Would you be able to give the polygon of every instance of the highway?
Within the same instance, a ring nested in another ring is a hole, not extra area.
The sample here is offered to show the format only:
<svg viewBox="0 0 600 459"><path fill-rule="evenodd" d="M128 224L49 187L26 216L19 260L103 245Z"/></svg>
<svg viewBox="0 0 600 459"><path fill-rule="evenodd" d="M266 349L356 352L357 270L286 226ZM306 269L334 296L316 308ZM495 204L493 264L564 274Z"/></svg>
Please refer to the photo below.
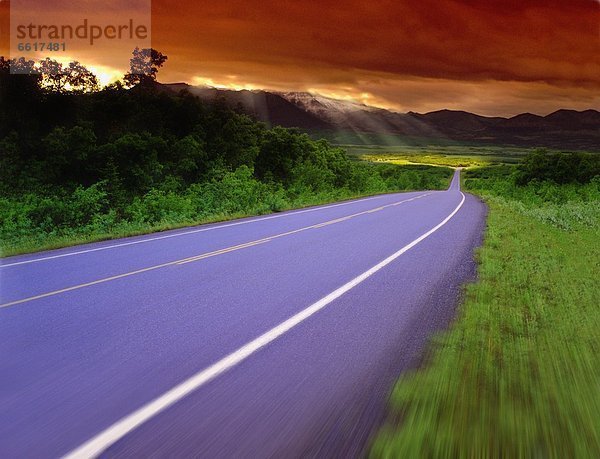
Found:
<svg viewBox="0 0 600 459"><path fill-rule="evenodd" d="M448 190L390 194L306 209L2 259L0 265L0 457L240 457L359 456L384 416L388 394L401 373L419 364L430 335L448 326L454 316L463 283L474 278L473 249L480 245L487 209L478 199L460 191L458 170Z"/></svg>

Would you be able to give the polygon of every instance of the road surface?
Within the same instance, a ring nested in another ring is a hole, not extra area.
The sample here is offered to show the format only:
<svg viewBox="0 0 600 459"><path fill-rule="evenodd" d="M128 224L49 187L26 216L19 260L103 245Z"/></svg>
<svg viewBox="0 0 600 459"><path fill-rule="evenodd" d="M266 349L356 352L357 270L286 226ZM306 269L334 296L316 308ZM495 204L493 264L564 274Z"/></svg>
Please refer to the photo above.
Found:
<svg viewBox="0 0 600 459"><path fill-rule="evenodd" d="M449 190L384 195L326 206L3 259L0 274L0 457L182 457L358 456L384 415L387 396L400 372L417 365L428 338L452 319L462 283L474 276L473 251L481 239L486 208L477 199L460 191L457 171Z"/></svg>

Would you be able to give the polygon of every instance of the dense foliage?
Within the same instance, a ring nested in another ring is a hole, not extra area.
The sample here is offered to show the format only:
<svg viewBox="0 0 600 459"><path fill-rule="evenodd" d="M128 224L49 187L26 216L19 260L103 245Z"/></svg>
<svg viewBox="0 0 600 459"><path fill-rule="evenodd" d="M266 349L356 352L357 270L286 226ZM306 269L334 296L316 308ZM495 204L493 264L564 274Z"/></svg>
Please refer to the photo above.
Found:
<svg viewBox="0 0 600 459"><path fill-rule="evenodd" d="M586 184L580 184L575 182L559 184L552 180L540 180L537 176L526 184L518 185L522 180L524 168L528 168L526 161L524 166L497 166L475 169L467 171L464 183L466 188L484 196L487 200L503 204L520 213L565 230L573 230L582 225L591 228L600 227L600 175L590 178ZM579 158L573 155L574 161L578 162Z"/></svg>
<svg viewBox="0 0 600 459"><path fill-rule="evenodd" d="M412 189L444 188L451 174L449 169L420 166L401 168L390 165L370 165L349 160L343 150L295 131L277 127L270 129L220 102L205 103L188 93L174 94L154 82L127 89L118 84L90 93L52 92L40 87L38 75L12 75L0 69L0 236L5 254L115 235L131 234L161 228L244 215L262 213L372 193Z"/></svg>
<svg viewBox="0 0 600 459"><path fill-rule="evenodd" d="M558 184L575 183L588 183L595 177L600 175L600 155L596 154L576 152L565 153L559 152L548 152L542 149L529 154L524 158L518 168L518 173L516 179L517 184L523 185L535 180L540 181L551 181Z"/></svg>

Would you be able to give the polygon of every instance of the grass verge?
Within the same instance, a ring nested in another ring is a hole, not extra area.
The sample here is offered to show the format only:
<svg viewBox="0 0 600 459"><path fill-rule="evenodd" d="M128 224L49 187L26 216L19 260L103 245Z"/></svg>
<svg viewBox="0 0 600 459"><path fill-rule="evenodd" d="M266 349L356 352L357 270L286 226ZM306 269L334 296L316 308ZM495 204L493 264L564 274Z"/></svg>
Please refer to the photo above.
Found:
<svg viewBox="0 0 600 459"><path fill-rule="evenodd" d="M600 251L598 226L581 224L573 217L568 228L531 214L525 206L515 200L488 199L490 210L484 246L477 252L480 263L478 282L467 286L465 300L457 320L451 330L435 339L430 360L424 368L402 377L391 395L392 416L375 439L370 452L370 457L591 457L600 457L600 367L597 362L600 351Z"/></svg>

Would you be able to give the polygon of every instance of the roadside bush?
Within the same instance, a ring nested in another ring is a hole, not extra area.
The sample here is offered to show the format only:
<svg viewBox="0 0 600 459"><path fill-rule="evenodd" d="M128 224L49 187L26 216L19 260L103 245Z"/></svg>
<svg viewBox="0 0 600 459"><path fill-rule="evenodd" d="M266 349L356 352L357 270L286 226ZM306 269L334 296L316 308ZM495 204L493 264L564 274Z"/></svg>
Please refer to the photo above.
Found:
<svg viewBox="0 0 600 459"><path fill-rule="evenodd" d="M304 162L295 166L291 171L292 185L297 189L305 189L313 192L320 191L326 191L334 189L336 178L336 174L331 170L325 167L321 167L311 162Z"/></svg>
<svg viewBox="0 0 600 459"><path fill-rule="evenodd" d="M195 185L189 192L196 194L195 201L201 214L207 215L213 213L222 214L251 213L265 211L267 207L264 203L264 198L268 195L269 189L268 185L257 180L253 175L253 171L248 166L241 166L234 171L225 173L222 178L213 180L207 183Z"/></svg>
<svg viewBox="0 0 600 459"><path fill-rule="evenodd" d="M62 193L43 196L29 193L18 198L0 198L0 239L4 250L34 241L43 241L49 238L63 237L71 235L101 233L110 232L118 220L114 209L109 209L109 203L103 181L87 187L78 187L71 193Z"/></svg>
<svg viewBox="0 0 600 459"><path fill-rule="evenodd" d="M499 168L495 167L467 170L464 183L466 189L474 191L493 201L509 207L514 210L543 222L568 231L572 230L581 225L589 227L600 227L600 177L595 177L585 184L571 183L559 184L553 181L534 179L523 185L517 186L519 171L513 166Z"/></svg>
<svg viewBox="0 0 600 459"><path fill-rule="evenodd" d="M153 189L141 197L135 197L133 201L125 210L125 214L129 221L140 223L144 223L153 224L161 222L167 222L190 221L196 217L196 212L192 202L187 196L182 196L173 192L165 191L157 189Z"/></svg>
<svg viewBox="0 0 600 459"><path fill-rule="evenodd" d="M45 231L64 228L75 228L88 225L99 215L108 211L108 201L106 192L103 188L104 183L97 183L86 188L79 186L69 195L48 196L39 198L33 195L29 195L30 203L28 207L28 216L34 225Z"/></svg>

